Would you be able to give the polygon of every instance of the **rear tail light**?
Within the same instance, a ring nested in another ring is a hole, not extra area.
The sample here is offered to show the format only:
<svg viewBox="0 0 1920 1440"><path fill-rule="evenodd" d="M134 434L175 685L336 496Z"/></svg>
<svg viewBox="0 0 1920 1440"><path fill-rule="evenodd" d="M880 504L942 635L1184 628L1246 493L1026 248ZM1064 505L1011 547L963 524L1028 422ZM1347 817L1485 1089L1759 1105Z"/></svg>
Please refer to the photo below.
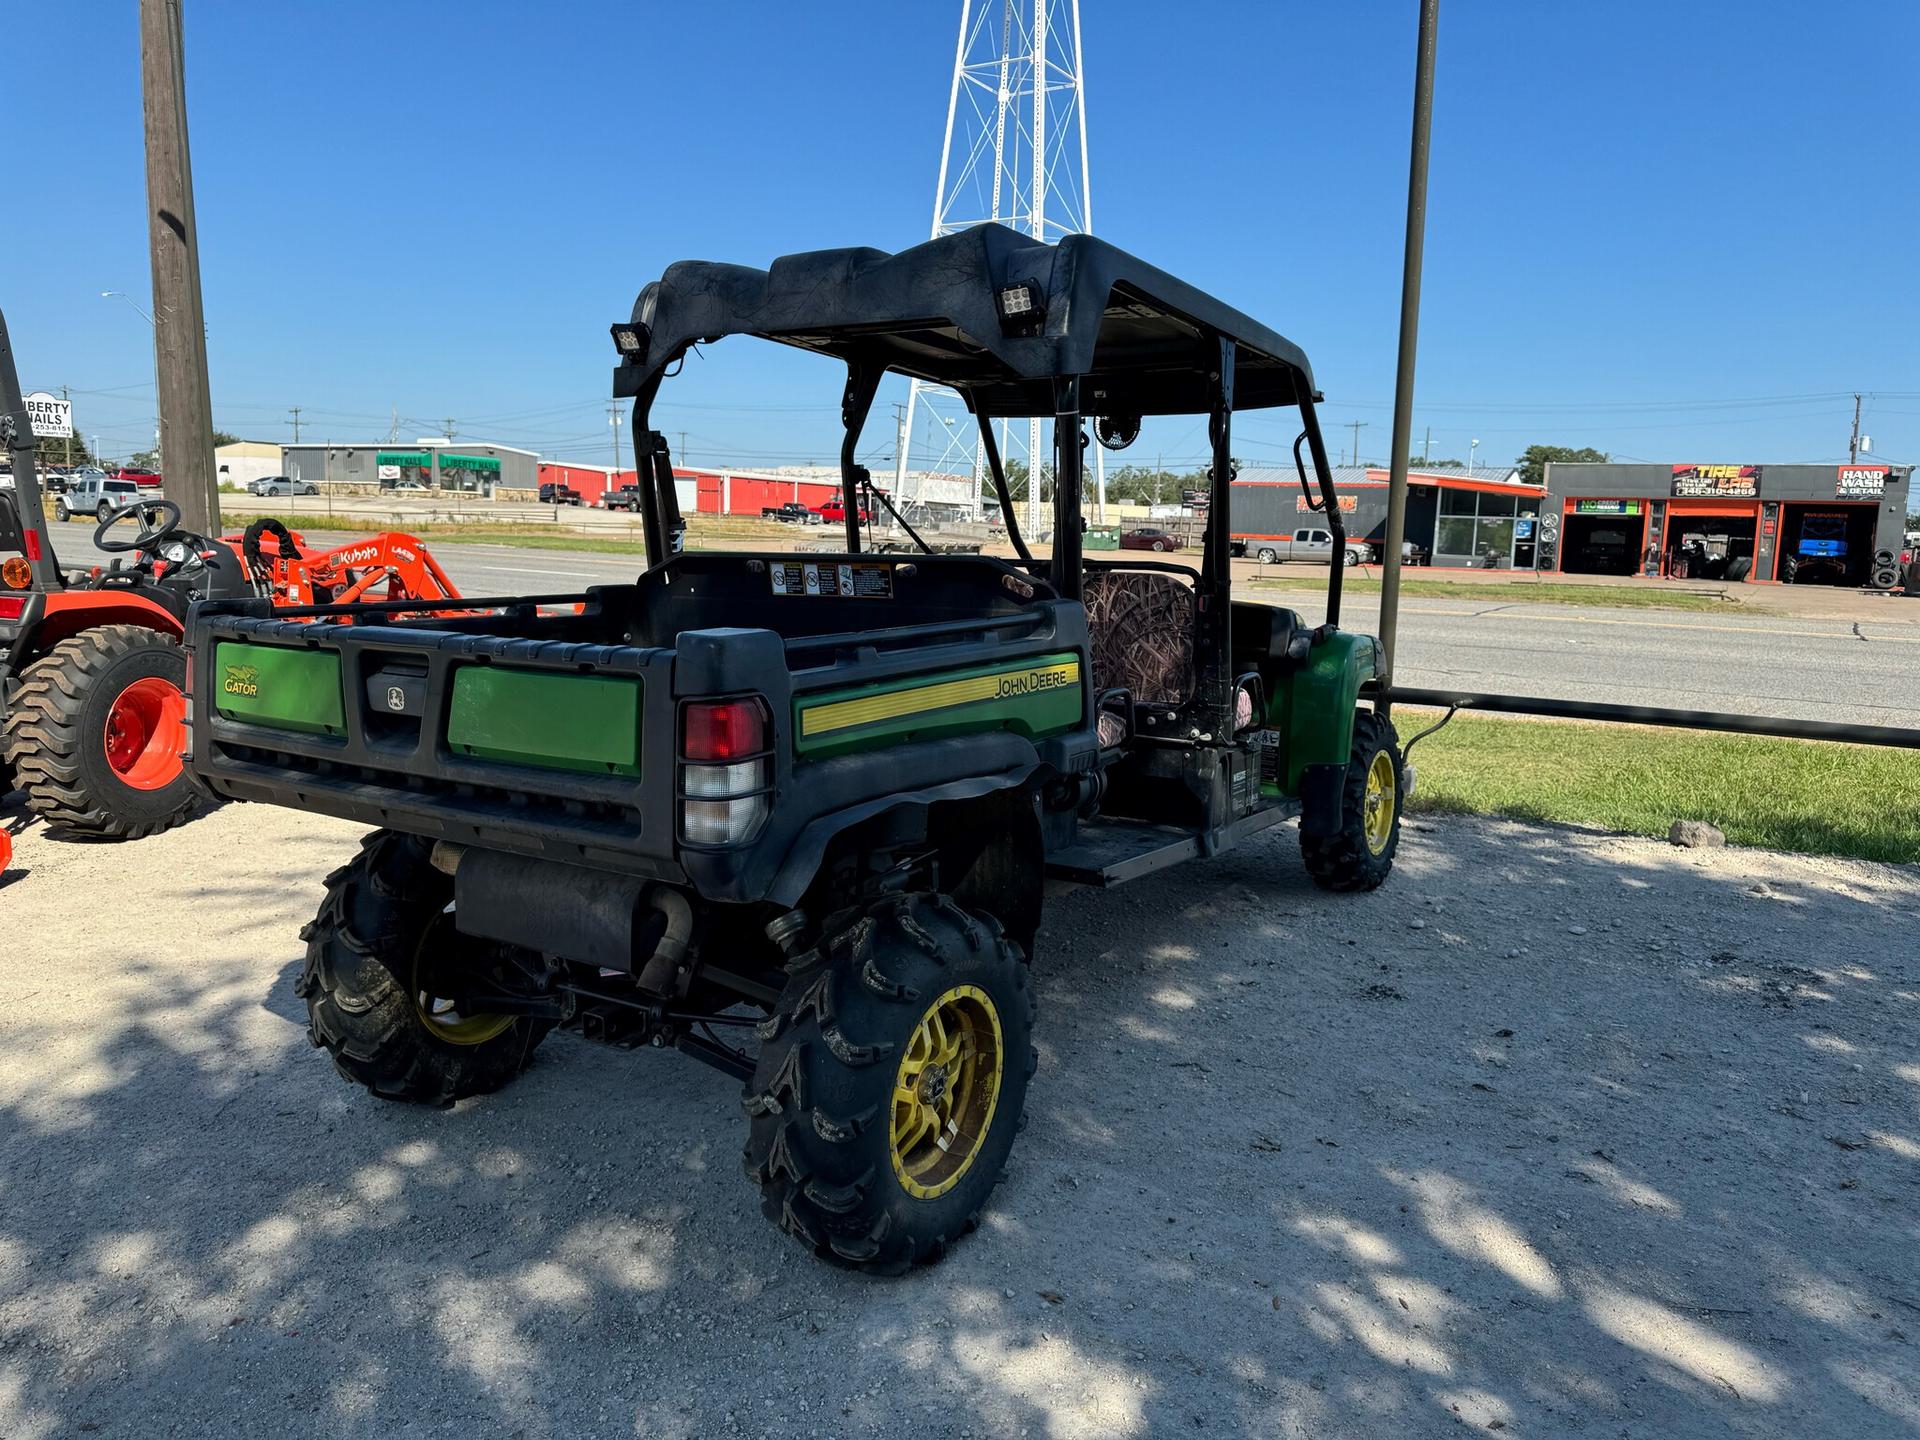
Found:
<svg viewBox="0 0 1920 1440"><path fill-rule="evenodd" d="M766 750L766 713L760 702L751 698L713 702L691 702L683 710L683 757L691 761L726 761L755 755Z"/></svg>
<svg viewBox="0 0 1920 1440"><path fill-rule="evenodd" d="M22 617L26 603L26 597L18 595L0 595L0 620L17 620Z"/></svg>
<svg viewBox="0 0 1920 1440"><path fill-rule="evenodd" d="M768 716L763 703L755 698L692 703L683 707L681 743L681 838L693 845L739 845L751 839L758 832L768 812L772 772Z"/></svg>
<svg viewBox="0 0 1920 1440"><path fill-rule="evenodd" d="M18 556L13 556L0 563L0 582L15 589L26 589L32 584L32 572L29 562Z"/></svg>

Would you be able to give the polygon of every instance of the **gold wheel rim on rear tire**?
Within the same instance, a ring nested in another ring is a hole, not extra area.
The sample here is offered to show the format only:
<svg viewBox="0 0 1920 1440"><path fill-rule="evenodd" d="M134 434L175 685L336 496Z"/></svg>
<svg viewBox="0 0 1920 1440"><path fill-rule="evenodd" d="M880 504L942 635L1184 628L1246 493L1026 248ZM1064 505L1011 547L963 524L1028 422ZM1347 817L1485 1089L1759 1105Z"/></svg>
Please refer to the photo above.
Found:
<svg viewBox="0 0 1920 1440"><path fill-rule="evenodd" d="M412 992L417 1016L430 1033L448 1044L467 1046L484 1044L502 1034L514 1024L516 1015L490 1013L462 1014L453 1000L433 995L425 983L427 950L443 927L451 929L451 913L443 912L423 935L415 953Z"/></svg>
<svg viewBox="0 0 1920 1440"><path fill-rule="evenodd" d="M1385 850L1392 833L1397 807L1397 783L1392 756L1388 751L1378 751L1368 769L1363 804L1363 828L1368 850L1376 856Z"/></svg>
<svg viewBox="0 0 1920 1440"><path fill-rule="evenodd" d="M997 1009L987 994L976 986L962 985L949 988L927 1008L909 1036L896 1075L891 1104L890 1151L895 1177L910 1196L927 1201L945 1194L965 1175L980 1152L993 1121L1004 1073L1004 1042Z"/></svg>

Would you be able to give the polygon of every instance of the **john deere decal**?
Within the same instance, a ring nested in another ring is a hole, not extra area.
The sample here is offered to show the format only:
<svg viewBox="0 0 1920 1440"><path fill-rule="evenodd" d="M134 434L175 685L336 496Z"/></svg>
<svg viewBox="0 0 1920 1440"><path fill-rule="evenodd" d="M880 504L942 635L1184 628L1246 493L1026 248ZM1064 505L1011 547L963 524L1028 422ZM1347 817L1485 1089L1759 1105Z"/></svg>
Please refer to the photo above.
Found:
<svg viewBox="0 0 1920 1440"><path fill-rule="evenodd" d="M1057 733L1080 723L1082 710L1081 665L1078 656L1069 653L1041 656L1017 665L1001 664L956 671L803 699L797 706L798 751L816 757L892 743L1000 729L1031 736Z"/></svg>

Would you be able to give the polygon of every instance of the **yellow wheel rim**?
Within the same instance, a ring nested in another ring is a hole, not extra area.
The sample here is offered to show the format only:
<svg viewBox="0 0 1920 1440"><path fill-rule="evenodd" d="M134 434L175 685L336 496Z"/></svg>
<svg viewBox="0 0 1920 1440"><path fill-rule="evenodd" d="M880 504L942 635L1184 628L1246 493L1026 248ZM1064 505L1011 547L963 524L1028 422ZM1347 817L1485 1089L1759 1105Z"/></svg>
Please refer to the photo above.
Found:
<svg viewBox="0 0 1920 1440"><path fill-rule="evenodd" d="M450 1044L466 1046L480 1045L499 1036L511 1027L517 1017L513 1015L488 1013L462 1014L455 1001L434 995L431 990L428 960L429 949L451 925L451 915L443 913L422 937L415 954L412 992L417 1016L433 1035Z"/></svg>
<svg viewBox="0 0 1920 1440"><path fill-rule="evenodd" d="M1363 828L1369 852L1378 855L1385 850L1392 834L1397 808L1397 783L1393 758L1387 750L1378 751L1368 769L1363 806Z"/></svg>
<svg viewBox="0 0 1920 1440"><path fill-rule="evenodd" d="M908 1194L929 1201L950 1191L966 1173L981 1150L994 1117L1003 1076L1004 1043L996 1006L984 991L968 984L949 989L929 1006L913 1030L901 1058L893 1090L889 1145L895 1176Z"/></svg>

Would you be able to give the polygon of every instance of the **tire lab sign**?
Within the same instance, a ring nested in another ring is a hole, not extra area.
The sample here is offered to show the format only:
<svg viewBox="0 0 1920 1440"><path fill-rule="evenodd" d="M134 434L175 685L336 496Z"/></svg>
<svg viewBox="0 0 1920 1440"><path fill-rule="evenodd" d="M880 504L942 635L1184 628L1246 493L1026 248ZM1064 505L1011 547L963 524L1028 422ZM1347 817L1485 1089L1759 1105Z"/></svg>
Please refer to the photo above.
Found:
<svg viewBox="0 0 1920 1440"><path fill-rule="evenodd" d="M1755 498L1760 494L1761 468L1753 465L1734 465L1676 464L1671 467L1671 498L1692 499Z"/></svg>
<svg viewBox="0 0 1920 1440"><path fill-rule="evenodd" d="M45 392L35 392L23 397L32 433L36 438L73 438L71 403Z"/></svg>
<svg viewBox="0 0 1920 1440"><path fill-rule="evenodd" d="M1839 467L1836 478L1836 499L1881 499L1890 474L1890 467L1885 465L1867 466L1850 465Z"/></svg>

